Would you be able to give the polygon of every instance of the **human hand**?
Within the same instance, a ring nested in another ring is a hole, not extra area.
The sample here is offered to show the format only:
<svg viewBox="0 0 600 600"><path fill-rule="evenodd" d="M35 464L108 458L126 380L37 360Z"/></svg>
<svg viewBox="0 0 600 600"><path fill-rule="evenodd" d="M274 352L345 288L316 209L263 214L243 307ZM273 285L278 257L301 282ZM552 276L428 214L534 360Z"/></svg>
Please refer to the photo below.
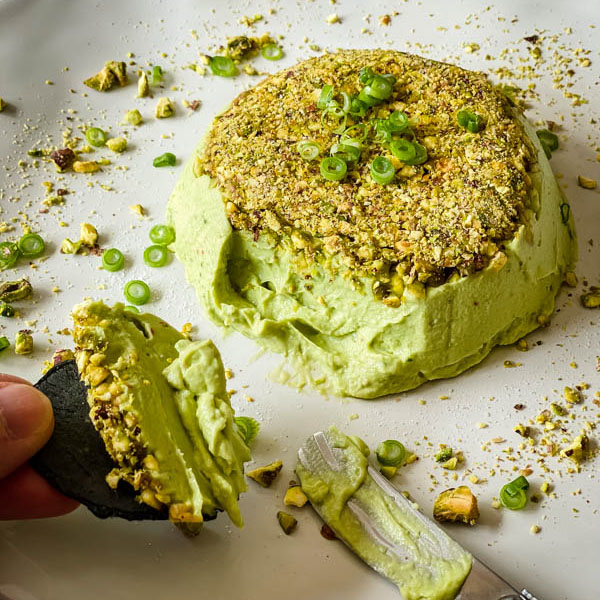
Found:
<svg viewBox="0 0 600 600"><path fill-rule="evenodd" d="M63 495L55 489L26 462L34 455L48 440L54 427L54 420L51 404L47 397L24 380L14 376L0 374L0 520L38 518L57 516L71 512L78 506L78 502Z"/></svg>

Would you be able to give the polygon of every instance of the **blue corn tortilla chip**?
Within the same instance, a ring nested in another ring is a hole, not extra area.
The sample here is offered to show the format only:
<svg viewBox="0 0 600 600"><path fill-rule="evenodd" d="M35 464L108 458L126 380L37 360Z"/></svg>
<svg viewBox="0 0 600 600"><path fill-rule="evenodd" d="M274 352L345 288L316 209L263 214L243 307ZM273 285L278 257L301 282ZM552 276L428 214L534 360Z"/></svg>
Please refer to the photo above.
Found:
<svg viewBox="0 0 600 600"><path fill-rule="evenodd" d="M116 465L106 451L103 441L90 420L86 386L80 379L75 361L66 361L49 370L34 386L50 398L54 410L55 426L52 436L48 442L31 460L32 466L58 490L65 495L78 500L99 518L118 517L130 520L161 520L169 518L167 511L159 511L136 500L134 491L128 484L121 482L116 490L111 489L104 478Z"/></svg>

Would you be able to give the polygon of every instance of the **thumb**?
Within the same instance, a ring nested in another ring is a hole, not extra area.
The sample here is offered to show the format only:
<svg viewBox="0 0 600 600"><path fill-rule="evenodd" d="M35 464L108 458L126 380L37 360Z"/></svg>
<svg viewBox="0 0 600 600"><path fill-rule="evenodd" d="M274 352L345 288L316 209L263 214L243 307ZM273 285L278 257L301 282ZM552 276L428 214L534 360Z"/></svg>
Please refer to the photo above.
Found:
<svg viewBox="0 0 600 600"><path fill-rule="evenodd" d="M0 381L0 479L9 474L35 454L48 440L52 432L54 424L52 408L49 400L45 395L30 385L8 381Z"/></svg>

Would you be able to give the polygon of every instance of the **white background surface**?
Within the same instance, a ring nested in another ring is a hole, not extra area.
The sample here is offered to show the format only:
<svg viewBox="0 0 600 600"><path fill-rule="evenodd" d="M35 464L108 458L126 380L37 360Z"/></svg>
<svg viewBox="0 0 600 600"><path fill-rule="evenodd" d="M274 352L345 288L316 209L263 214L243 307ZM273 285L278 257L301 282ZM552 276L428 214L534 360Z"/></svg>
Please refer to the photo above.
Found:
<svg viewBox="0 0 600 600"><path fill-rule="evenodd" d="M544 600L598 598L600 533L598 457L576 475L567 475L565 463L547 462L564 476L550 475L557 497L515 513L489 506L502 485L513 478L512 463L504 461L505 472L488 475L502 449L520 443L512 426L535 416L565 386L586 381L592 385L586 404L590 420L598 417L590 398L600 386L595 360L600 348L598 311L584 311L577 300L582 289L562 293L550 328L530 334L528 342L543 341L525 354L510 347L494 351L480 366L455 379L434 383L393 398L370 402L323 397L271 383L267 375L280 360L266 355L253 360L258 348L236 334L224 339L203 315L177 261L158 271L147 268L141 257L151 225L162 221L167 198L185 160L217 111L257 79L243 75L233 80L201 76L181 68L229 36L249 31L237 19L260 12L266 16L251 32L281 34L286 56L279 64L256 59L253 64L271 72L313 54L302 41L305 36L323 48L392 47L485 70L510 63L484 59L509 46L528 56L522 37L541 30L562 35L566 46L592 49L590 69L578 69L573 89L591 100L574 111L542 69L535 84L543 101L535 103L529 116L563 120L563 147L551 161L574 208L580 243L579 277L600 285L599 250L600 194L576 187L577 173L600 179L593 143L598 144L598 114L599 42L600 10L597 2L498 2L488 10L477 1L339 2L333 6L324 0L288 2L120 2L0 0L0 95L12 105L0 117L0 221L27 213L48 242L49 258L34 270L21 266L35 287L35 305L21 304L23 319L34 320L36 351L31 358L15 357L10 349L0 357L0 369L37 380L42 362L57 347L69 346L69 338L55 333L69 324L69 308L85 296L121 301L122 285L137 277L150 283L154 296L147 308L180 327L186 320L195 324L194 335L213 337L236 376L230 382L237 413L254 415L263 425L254 451L258 465L281 457L285 469L273 488L266 490L252 484L240 501L247 525L239 531L222 517L208 524L197 539L187 539L167 523L132 523L96 520L83 508L62 519L0 524L0 591L14 598L61 599L139 598L156 599L398 599L395 588L366 568L339 543L325 541L319 534L320 522L310 509L294 510L300 525L290 538L282 534L275 517L294 467L296 449L307 435L332 423L363 437L373 448L381 439L398 438L421 459L402 470L395 483L409 491L429 515L436 494L453 484L431 458L441 442L463 451L467 462L459 472L459 483L473 473L489 482L472 486L479 499L482 517L477 527L448 526L450 534L515 585L528 587ZM53 168L19 172L15 165L32 146L58 145L68 115L115 132L129 130L130 149L99 176L67 175L63 184L73 191L64 207L39 216L43 179L58 180ZM170 98L177 100L177 117L160 122L152 118L156 99L135 99L135 84L103 95L80 84L110 59L123 60L130 51L138 62L163 65ZM102 247L118 246L127 256L126 269L117 275L98 270L99 258L62 255L57 251L64 236L77 239L81 221L91 221L100 231ZM142 111L147 123L139 129L119 127L122 114L135 106ZM180 160L176 169L152 169L152 158L165 151L173 151ZM535 491L544 479L533 455L524 454L513 465L533 468L532 487ZM149 218L140 222L127 208L137 202L148 208ZM11 337L23 323L2 320L0 334ZM479 446L499 435L508 441L484 453ZM180 101L202 99L202 108L190 115ZM378 26L378 15L398 10L389 27ZM481 50L471 55L463 51L462 42L479 42ZM336 11L343 23L329 26L324 20ZM503 369L505 359L522 362L521 368ZM542 527L538 536L528 533L532 523ZM518 402L527 406L521 414L511 408ZM114 191L103 190L97 183L113 186ZM114 165L127 165L128 171L115 170Z"/></svg>

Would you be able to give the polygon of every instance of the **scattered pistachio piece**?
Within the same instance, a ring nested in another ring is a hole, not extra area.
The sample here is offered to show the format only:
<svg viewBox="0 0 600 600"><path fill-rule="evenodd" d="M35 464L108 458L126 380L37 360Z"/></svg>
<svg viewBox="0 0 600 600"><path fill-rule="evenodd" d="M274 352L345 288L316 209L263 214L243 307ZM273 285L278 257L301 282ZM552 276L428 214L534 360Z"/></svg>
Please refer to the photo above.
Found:
<svg viewBox="0 0 600 600"><path fill-rule="evenodd" d="M121 87L125 86L128 82L128 78L126 70L126 63L123 61L109 61L105 63L105 68L109 69L110 71L115 77Z"/></svg>
<svg viewBox="0 0 600 600"><path fill-rule="evenodd" d="M53 151L50 155L51 161L52 159L60 173L72 166L76 158L76 156L72 149L68 148L64 148Z"/></svg>
<svg viewBox="0 0 600 600"><path fill-rule="evenodd" d="M126 70L126 66L124 62L114 61L109 61L105 63L104 68L94 75L83 82L87 86L97 91L106 91L118 84L121 86L127 85L128 81Z"/></svg>
<svg viewBox="0 0 600 600"><path fill-rule="evenodd" d="M82 246L82 242L80 241L74 242L68 238L64 238L61 244L60 252L64 254L77 254Z"/></svg>
<svg viewBox="0 0 600 600"><path fill-rule="evenodd" d="M513 429L516 433L523 437L529 437L529 433L530 433L529 427L526 426L520 423L513 428Z"/></svg>
<svg viewBox="0 0 600 600"><path fill-rule="evenodd" d="M579 186L586 189L595 189L597 186L597 181L594 179L588 178L584 176L580 175L578 175L577 181Z"/></svg>
<svg viewBox="0 0 600 600"><path fill-rule="evenodd" d="M581 301L582 305L586 308L596 308L600 307L600 288L593 286L589 292L581 296Z"/></svg>
<svg viewBox="0 0 600 600"><path fill-rule="evenodd" d="M80 226L80 242L84 245L91 247L95 246L98 240L98 233L95 227L89 223L82 223Z"/></svg>
<svg viewBox="0 0 600 600"><path fill-rule="evenodd" d="M0 301L8 303L29 298L31 296L33 289L30 283L27 279L23 278L15 281L10 281L0 284Z"/></svg>
<svg viewBox="0 0 600 600"><path fill-rule="evenodd" d="M567 458L578 464L584 459L589 447L589 438L584 434L579 434L573 441L570 446L560 452L560 456Z"/></svg>
<svg viewBox="0 0 600 600"><path fill-rule="evenodd" d="M106 145L109 149L115 152L120 153L126 150L127 146L127 140L122 137L114 137L116 138L111 138L107 140Z"/></svg>
<svg viewBox="0 0 600 600"><path fill-rule="evenodd" d="M291 515L282 511L278 511L277 516L278 521L281 528L286 535L290 535L297 526L297 520Z"/></svg>
<svg viewBox="0 0 600 600"><path fill-rule="evenodd" d="M565 280L566 284L570 287L576 287L577 285L577 277L575 273L571 271L570 271L565 274Z"/></svg>
<svg viewBox="0 0 600 600"><path fill-rule="evenodd" d="M13 307L9 304L3 301L0 301L0 316L5 317L13 317L15 313L15 311Z"/></svg>
<svg viewBox="0 0 600 600"><path fill-rule="evenodd" d="M142 217L146 215L146 212L144 208L141 204L134 204L129 207L131 212L138 215Z"/></svg>
<svg viewBox="0 0 600 600"><path fill-rule="evenodd" d="M304 506L308 501L308 499L306 495L303 491L300 485L293 485L288 488L283 501L286 506L294 506L300 508Z"/></svg>
<svg viewBox="0 0 600 600"><path fill-rule="evenodd" d="M435 501L434 505L433 514L434 518L439 522L453 521L459 521L470 525L474 525L479 517L479 512L476 498L467 486L460 486L457 488L451 488L441 493Z"/></svg>
<svg viewBox="0 0 600 600"><path fill-rule="evenodd" d="M175 109L173 104L168 97L164 97L159 100L156 109L156 117L161 119L166 118L173 116Z"/></svg>
<svg viewBox="0 0 600 600"><path fill-rule="evenodd" d="M139 75L137 87L138 92L137 97L141 98L146 97L150 94L150 87L147 75L145 71L146 70L142 70Z"/></svg>
<svg viewBox="0 0 600 600"><path fill-rule="evenodd" d="M564 396L566 401L571 404L575 404L580 403L582 399L579 391L570 387L565 386L564 391Z"/></svg>
<svg viewBox="0 0 600 600"><path fill-rule="evenodd" d="M442 463L441 464L442 468L444 468L448 470L456 470L458 463L458 457L454 456L447 460Z"/></svg>
<svg viewBox="0 0 600 600"><path fill-rule="evenodd" d="M276 461L270 464L253 470L248 472L247 476L254 480L262 486L266 488L271 486L274 481L281 470L283 465L281 461Z"/></svg>
<svg viewBox="0 0 600 600"><path fill-rule="evenodd" d="M143 123L143 119L141 114L138 109L134 109L127 112L124 117L124 122L135 126L139 126Z"/></svg>
<svg viewBox="0 0 600 600"><path fill-rule="evenodd" d="M396 474L398 470L398 467L394 466L390 466L382 465L380 467L380 472L388 479L392 479Z"/></svg>
<svg viewBox="0 0 600 600"><path fill-rule="evenodd" d="M449 459L453 457L453 449L449 447L443 447L440 451L436 453L434 457L435 461L440 463L448 461Z"/></svg>
<svg viewBox="0 0 600 600"><path fill-rule="evenodd" d="M2 112L5 108L7 105L7 104L0 96L0 112Z"/></svg>
<svg viewBox="0 0 600 600"><path fill-rule="evenodd" d="M31 334L30 330L19 330L15 335L15 353L21 355L30 354L33 350L33 338Z"/></svg>
<svg viewBox="0 0 600 600"><path fill-rule="evenodd" d="M100 168L98 162L94 161L75 161L72 165L73 170L78 173L92 173L97 172Z"/></svg>

